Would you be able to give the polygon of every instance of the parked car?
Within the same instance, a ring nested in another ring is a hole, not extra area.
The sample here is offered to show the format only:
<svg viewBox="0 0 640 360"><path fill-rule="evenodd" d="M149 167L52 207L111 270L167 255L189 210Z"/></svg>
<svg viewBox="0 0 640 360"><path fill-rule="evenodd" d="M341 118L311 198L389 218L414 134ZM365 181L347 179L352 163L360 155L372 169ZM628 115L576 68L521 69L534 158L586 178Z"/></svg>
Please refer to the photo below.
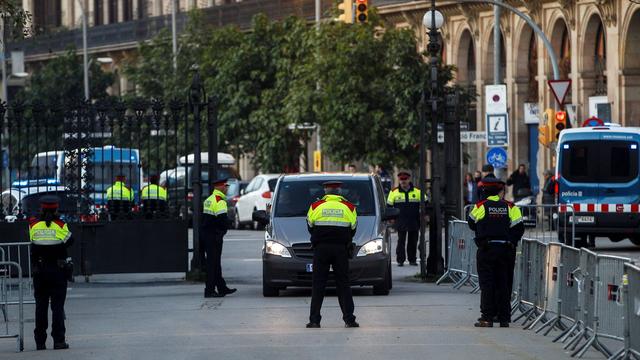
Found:
<svg viewBox="0 0 640 360"><path fill-rule="evenodd" d="M245 189L241 191L241 195L236 204L234 226L237 229L242 228L248 225L252 228L257 230L262 228L260 224L253 221L252 216L253 212L257 210L266 210L267 205L270 201L280 174L263 174L257 176L251 180Z"/></svg>
<svg viewBox="0 0 640 360"><path fill-rule="evenodd" d="M227 196L227 200L228 214L229 220L232 224L234 229L239 229L235 223L236 215L236 208L235 206L240 196L241 191L247 186L248 182L239 180L234 178L228 180L228 186L226 194Z"/></svg>
<svg viewBox="0 0 640 360"><path fill-rule="evenodd" d="M350 260L350 278L353 286L373 286L373 293L379 295L387 295L392 287L391 260L391 244L389 228L387 221L396 218L400 212L394 208L387 208L382 185L378 175L362 174L327 173L319 174L286 175L280 178L274 191L272 207L269 213L263 210L254 212L254 219L267 224L262 254L263 266L263 296L278 296L279 292L289 287L311 287L313 251L310 241L310 235L307 228L306 217L310 204L322 198L324 193L322 184L327 181L338 180L343 182L342 191L343 196L355 205L358 213L357 228L353 241L356 245L354 258ZM332 273L328 285L335 286Z"/></svg>
<svg viewBox="0 0 640 360"><path fill-rule="evenodd" d="M187 156L183 156L178 159L178 167L163 171L159 176L159 184L167 189L168 202L170 206L177 205L180 215L191 222L192 218L193 180L194 178L194 153ZM222 153L218 153L218 157L217 178L228 178L241 179L235 167L235 159L230 154ZM208 184L209 177L208 164L208 153L201 153L201 168L202 194L203 198L210 194L210 190Z"/></svg>

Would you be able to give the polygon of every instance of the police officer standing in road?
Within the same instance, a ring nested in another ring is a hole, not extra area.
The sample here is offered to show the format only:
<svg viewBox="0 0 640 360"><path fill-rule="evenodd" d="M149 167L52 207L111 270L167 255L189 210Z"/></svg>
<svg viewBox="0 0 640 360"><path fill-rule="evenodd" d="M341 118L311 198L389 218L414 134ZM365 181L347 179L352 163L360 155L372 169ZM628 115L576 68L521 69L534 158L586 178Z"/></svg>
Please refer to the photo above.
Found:
<svg viewBox="0 0 640 360"><path fill-rule="evenodd" d="M54 349L68 349L69 345L65 342L65 317L64 306L67 290L67 278L71 275L69 266L66 261L67 255L67 248L74 242L66 223L62 222L57 213L59 199L53 196L44 196L41 200L41 212L39 216L30 219L29 230L31 245L31 253L33 268L33 281L36 312L34 334L37 350L45 350L48 324L48 310L50 302L52 311L51 334L54 341Z"/></svg>
<svg viewBox="0 0 640 360"><path fill-rule="evenodd" d="M200 235L200 243L203 247L205 256L206 282L204 293L204 298L219 297L223 297L237 291L237 289L228 287L222 275L221 263L221 259L223 243L223 237L226 233L228 228L229 222L227 211L226 192L228 184L226 179L218 179L213 183L214 189L212 193L204 202L202 223Z"/></svg>
<svg viewBox="0 0 640 360"><path fill-rule="evenodd" d="M354 248L352 242L357 227L357 215L355 206L340 195L343 183L339 181L329 181L322 184L326 195L320 200L310 206L307 216L308 229L311 234L311 242L314 250L312 276L312 297L310 309L310 320L306 328L320 328L321 316L320 312L325 294L325 289L331 267L333 267L339 303L343 314L343 319L347 328L359 327L354 314L354 304L351 291L349 275L349 260L353 255Z"/></svg>
<svg viewBox="0 0 640 360"><path fill-rule="evenodd" d="M420 206L421 190L415 187L411 182L411 176L407 171L402 171L397 174L399 181L399 187L393 189L388 195L387 204L400 210L400 214L397 220L396 227L398 234L398 241L396 249L396 255L398 266L404 266L404 261L408 259L410 265L417 266L416 255L420 225Z"/></svg>
<svg viewBox="0 0 640 360"><path fill-rule="evenodd" d="M524 228L522 216L520 209L512 203L503 199L505 183L499 179L484 177L479 185L487 198L477 203L471 211L468 217L469 227L476 232L475 241L478 247L477 256L477 267L481 292L481 316L475 324L476 327L493 327L493 322L496 317L502 327L508 327L511 320L511 308L510 303L517 245L524 233Z"/></svg>

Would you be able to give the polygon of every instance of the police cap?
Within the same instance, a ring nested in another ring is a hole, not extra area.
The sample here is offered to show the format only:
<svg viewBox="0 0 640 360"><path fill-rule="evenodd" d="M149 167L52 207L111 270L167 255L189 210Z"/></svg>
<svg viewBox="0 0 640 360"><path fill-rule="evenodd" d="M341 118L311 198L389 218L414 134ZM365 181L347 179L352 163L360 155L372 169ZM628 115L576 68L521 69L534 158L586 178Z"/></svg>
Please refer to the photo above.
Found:
<svg viewBox="0 0 640 360"><path fill-rule="evenodd" d="M40 205L42 209L57 209L59 206L60 199L56 196L52 195L47 195L40 198Z"/></svg>
<svg viewBox="0 0 640 360"><path fill-rule="evenodd" d="M215 180L214 179L213 184L214 186L218 186L226 184L228 182L228 178L219 178Z"/></svg>
<svg viewBox="0 0 640 360"><path fill-rule="evenodd" d="M341 188L343 184L343 182L334 180L335 181L329 181L322 183L322 186L325 188Z"/></svg>
<svg viewBox="0 0 640 360"><path fill-rule="evenodd" d="M400 171L397 175L397 177L401 180L406 180L410 178L411 176L411 174L409 172L405 171Z"/></svg>
<svg viewBox="0 0 640 360"><path fill-rule="evenodd" d="M503 187L507 184L505 182L499 179L492 177L486 177L482 179L478 185L479 187L487 189L487 188L500 189L505 188Z"/></svg>
<svg viewBox="0 0 640 360"><path fill-rule="evenodd" d="M490 164L486 164L482 166L482 171L485 172L494 172L494 167Z"/></svg>

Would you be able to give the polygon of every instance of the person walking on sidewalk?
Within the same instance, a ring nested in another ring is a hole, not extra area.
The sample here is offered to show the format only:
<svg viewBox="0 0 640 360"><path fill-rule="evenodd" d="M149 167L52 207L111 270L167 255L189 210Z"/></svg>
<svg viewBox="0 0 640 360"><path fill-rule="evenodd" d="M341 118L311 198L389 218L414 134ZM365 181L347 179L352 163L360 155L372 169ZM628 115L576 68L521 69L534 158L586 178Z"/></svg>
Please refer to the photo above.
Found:
<svg viewBox="0 0 640 360"><path fill-rule="evenodd" d="M505 183L497 178L483 178L480 185L488 198L477 203L468 216L468 223L471 230L475 231L475 242L478 247L477 254L477 266L481 295L481 316L474 326L479 327L493 327L493 322L496 317L500 323L500 327L508 327L511 320L511 308L510 304L517 245L524 233L523 219L520 209L512 203L503 199Z"/></svg>
<svg viewBox="0 0 640 360"><path fill-rule="evenodd" d="M400 214L396 223L396 228L398 232L398 241L396 249L396 257L398 265L403 267L405 260L408 260L410 265L417 266L416 258L418 239L418 235L420 227L420 208L421 190L413 185L411 181L411 176L407 171L402 171L397 174L399 181L399 186L390 192L387 199L387 205L400 209Z"/></svg>

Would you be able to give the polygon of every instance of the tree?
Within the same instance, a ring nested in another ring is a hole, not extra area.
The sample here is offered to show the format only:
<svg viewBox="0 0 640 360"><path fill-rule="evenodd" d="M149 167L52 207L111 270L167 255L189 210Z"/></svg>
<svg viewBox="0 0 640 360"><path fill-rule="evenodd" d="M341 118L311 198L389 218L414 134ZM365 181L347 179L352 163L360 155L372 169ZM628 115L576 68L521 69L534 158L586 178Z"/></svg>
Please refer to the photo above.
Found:
<svg viewBox="0 0 640 360"><path fill-rule="evenodd" d="M19 93L18 97L28 101L41 100L46 106L61 105L70 106L84 99L84 71L81 57L77 56L75 49L69 48L67 52L45 63L41 68L34 72L27 87ZM89 68L90 92L92 99L99 99L107 97L107 88L113 84L114 78L112 74L104 72L96 61L92 61Z"/></svg>
<svg viewBox="0 0 640 360"><path fill-rule="evenodd" d="M25 36L29 34L29 27L27 26L31 18L31 14L23 10L21 0L0 0L0 15L4 20L4 25L8 28L12 30L11 33L14 37L21 35ZM0 39L1 43L5 39Z"/></svg>

